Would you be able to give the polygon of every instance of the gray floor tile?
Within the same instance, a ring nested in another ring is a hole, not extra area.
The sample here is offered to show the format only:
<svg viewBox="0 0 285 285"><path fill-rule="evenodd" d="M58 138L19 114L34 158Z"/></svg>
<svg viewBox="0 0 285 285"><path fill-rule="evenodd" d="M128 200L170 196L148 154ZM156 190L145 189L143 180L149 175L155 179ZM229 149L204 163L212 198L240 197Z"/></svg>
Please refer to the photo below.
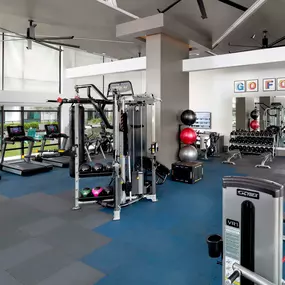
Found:
<svg viewBox="0 0 285 285"><path fill-rule="evenodd" d="M69 254L75 258L81 258L85 255L90 253L94 250L100 247L105 245L111 241L111 239L91 231L80 226L75 223L70 222L65 224L61 227L54 230L41 237L41 239L55 248L58 248L68 254Z"/></svg>
<svg viewBox="0 0 285 285"><path fill-rule="evenodd" d="M30 236L25 233L18 230L11 229L1 227L6 230L2 230L0 234L0 251L7 248L11 247L20 243L28 239L29 239Z"/></svg>
<svg viewBox="0 0 285 285"><path fill-rule="evenodd" d="M24 285L34 285L38 283L51 276L59 271L63 268L73 263L74 259L66 254L65 254L58 250L53 249L45 252L34 257L8 270L11 275L18 280Z"/></svg>
<svg viewBox="0 0 285 285"><path fill-rule="evenodd" d="M25 204L21 203L20 203L14 199L10 199L10 200L4 203L1 203L0 212L0 228L5 230L6 231L12 230L16 230L20 227L27 224L28 223L32 223L44 218L48 216L44 213Z"/></svg>
<svg viewBox="0 0 285 285"><path fill-rule="evenodd" d="M82 219L92 214L96 213L101 210L102 210L102 207L100 205L96 204L91 204L93 205L85 205L81 207L82 208L78 210L74 210L70 209L70 211L67 211L57 216L67 221L73 221Z"/></svg>
<svg viewBox="0 0 285 285"><path fill-rule="evenodd" d="M49 217L44 219L43 219L34 223L26 225L20 228L21 231L31 236L39 236L47 233L52 230L57 228L63 225L65 222L64 220L57 217Z"/></svg>
<svg viewBox="0 0 285 285"><path fill-rule="evenodd" d="M16 245L0 251L0 269L2 269L6 270L15 266L35 256L48 250L50 250L53 248L51 246L35 238L30 239Z"/></svg>
<svg viewBox="0 0 285 285"><path fill-rule="evenodd" d="M92 285L94 284L104 277L104 274L99 271L88 266L80 262L76 262L61 270L52 276L45 280L37 284L38 285L79 285L77 284L84 285Z"/></svg>
<svg viewBox="0 0 285 285"><path fill-rule="evenodd" d="M0 283L4 285L24 285L20 283L13 277L7 272L3 270L0 270Z"/></svg>
<svg viewBox="0 0 285 285"><path fill-rule="evenodd" d="M54 196L58 196L57 197L62 199L70 203L74 203L74 191L73 191L67 190L69 191L65 191L60 193Z"/></svg>
<svg viewBox="0 0 285 285"><path fill-rule="evenodd" d="M44 193L34 193L29 195L28 195L18 198L17 199L18 202L28 205L36 209L46 213L53 214L57 214L70 210L71 206L69 202L63 200L55 196L48 195Z"/></svg>
<svg viewBox="0 0 285 285"><path fill-rule="evenodd" d="M5 202L9 200L11 200L7 197L2 195L0 195L0 203Z"/></svg>
<svg viewBox="0 0 285 285"><path fill-rule="evenodd" d="M83 227L89 229L93 229L106 223L110 221L112 221L113 217L112 215L104 213L104 212L97 211L97 212L87 216L81 219L75 221Z"/></svg>

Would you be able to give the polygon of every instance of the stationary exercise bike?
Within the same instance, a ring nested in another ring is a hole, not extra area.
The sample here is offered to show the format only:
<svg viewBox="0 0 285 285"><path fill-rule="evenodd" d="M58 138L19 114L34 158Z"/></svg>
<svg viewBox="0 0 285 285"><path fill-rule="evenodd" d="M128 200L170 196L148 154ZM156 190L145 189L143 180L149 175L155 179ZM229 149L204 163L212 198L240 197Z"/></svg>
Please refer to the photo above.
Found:
<svg viewBox="0 0 285 285"><path fill-rule="evenodd" d="M219 157L219 155L217 155L217 143L220 137L220 135L219 134L215 132L211 132L209 135L203 134L198 134L200 138L200 154L203 160L208 160L209 157Z"/></svg>

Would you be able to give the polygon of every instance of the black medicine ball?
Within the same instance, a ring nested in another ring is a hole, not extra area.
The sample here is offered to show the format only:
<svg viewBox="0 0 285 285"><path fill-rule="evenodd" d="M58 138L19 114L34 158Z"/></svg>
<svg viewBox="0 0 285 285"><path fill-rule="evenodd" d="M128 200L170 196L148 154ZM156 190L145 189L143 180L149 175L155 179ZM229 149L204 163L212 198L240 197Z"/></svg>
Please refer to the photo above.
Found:
<svg viewBox="0 0 285 285"><path fill-rule="evenodd" d="M181 115L181 122L186 125L190 126L194 124L196 121L196 115L194 111L190 110L185 110Z"/></svg>
<svg viewBox="0 0 285 285"><path fill-rule="evenodd" d="M257 120L259 116L258 110L256 109L255 109L250 113L250 117L254 120Z"/></svg>
<svg viewBox="0 0 285 285"><path fill-rule="evenodd" d="M113 167L113 163L112 162L108 162L105 167L107 171L112 171Z"/></svg>
<svg viewBox="0 0 285 285"><path fill-rule="evenodd" d="M78 170L82 173L91 172L91 166L88 164L83 164L80 166L80 170Z"/></svg>
<svg viewBox="0 0 285 285"><path fill-rule="evenodd" d="M103 168L103 164L100 163L96 163L93 168L95 172L99 172L103 171L104 167Z"/></svg>

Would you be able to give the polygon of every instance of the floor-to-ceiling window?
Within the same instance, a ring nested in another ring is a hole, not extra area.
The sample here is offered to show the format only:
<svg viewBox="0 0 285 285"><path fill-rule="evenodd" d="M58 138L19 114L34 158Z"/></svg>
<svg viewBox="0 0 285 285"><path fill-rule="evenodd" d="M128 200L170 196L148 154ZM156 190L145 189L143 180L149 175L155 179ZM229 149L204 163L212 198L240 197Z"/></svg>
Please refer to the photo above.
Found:
<svg viewBox="0 0 285 285"><path fill-rule="evenodd" d="M54 93L59 91L59 76L60 68L59 51L54 50L49 48L43 47L35 43L32 45L32 49L27 49L27 40L20 40L16 38L5 35L4 48L4 90L31 91L47 92Z"/></svg>
<svg viewBox="0 0 285 285"><path fill-rule="evenodd" d="M40 148L43 136L45 135L45 124L59 124L59 120L60 116L58 109L53 107L19 106L5 106L0 108L0 122L2 126L2 118L3 120L3 129L1 125L0 134L1 138L7 137L7 126L16 126L20 125L24 127L25 132L27 136L33 137L35 141L34 146L34 153ZM5 158L15 157L19 157L27 152L28 146L27 141L22 143L16 143L7 145L7 148L5 154ZM48 140L46 143L46 149L57 149L58 145L58 140Z"/></svg>

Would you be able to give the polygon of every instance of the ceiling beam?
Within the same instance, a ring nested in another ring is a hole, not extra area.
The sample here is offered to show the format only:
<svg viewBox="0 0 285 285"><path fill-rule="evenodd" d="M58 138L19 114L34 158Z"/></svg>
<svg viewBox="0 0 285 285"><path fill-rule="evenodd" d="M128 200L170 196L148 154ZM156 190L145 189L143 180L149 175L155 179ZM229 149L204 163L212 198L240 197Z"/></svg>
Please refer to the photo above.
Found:
<svg viewBox="0 0 285 285"><path fill-rule="evenodd" d="M240 10L244 12L247 11L248 8L245 7L241 5L230 0L218 0L221 2L235 8Z"/></svg>
<svg viewBox="0 0 285 285"><path fill-rule="evenodd" d="M263 6L267 1L268 0L256 0L256 2L245 12L223 33L212 45L212 49L216 48L219 44L235 30L239 27Z"/></svg>

